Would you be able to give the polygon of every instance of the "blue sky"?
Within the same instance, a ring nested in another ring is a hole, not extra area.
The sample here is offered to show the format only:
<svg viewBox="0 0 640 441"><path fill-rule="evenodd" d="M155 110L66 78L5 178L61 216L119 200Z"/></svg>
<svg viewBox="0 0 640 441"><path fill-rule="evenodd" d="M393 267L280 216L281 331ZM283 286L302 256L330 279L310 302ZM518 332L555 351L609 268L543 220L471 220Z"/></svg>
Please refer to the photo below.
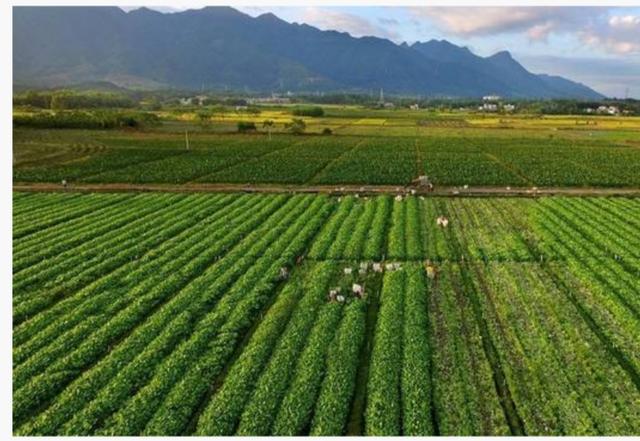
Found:
<svg viewBox="0 0 640 441"><path fill-rule="evenodd" d="M269 11L289 22L305 23L321 28L348 32L354 36L376 36L389 39L397 43L444 39L461 46L466 46L478 55L487 56L501 50L508 50L531 72L561 75L584 83L609 96L623 97L627 94L640 99L640 7L492 7L478 6L474 7L356 6L351 7L311 6L306 7L290 6L283 7L271 6L249 7L236 7L253 17Z"/></svg>

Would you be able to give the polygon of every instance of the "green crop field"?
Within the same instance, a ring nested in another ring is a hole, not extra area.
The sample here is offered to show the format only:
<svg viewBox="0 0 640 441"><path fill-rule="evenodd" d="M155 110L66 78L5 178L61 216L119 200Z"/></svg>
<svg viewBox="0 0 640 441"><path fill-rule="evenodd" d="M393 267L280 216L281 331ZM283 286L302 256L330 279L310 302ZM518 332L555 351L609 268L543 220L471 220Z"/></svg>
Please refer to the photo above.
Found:
<svg viewBox="0 0 640 441"><path fill-rule="evenodd" d="M15 435L360 435L639 435L640 423L640 200L632 198L447 198L387 195L370 197L287 194L69 193L15 193L13 199L13 422ZM380 139L352 136L295 138L277 134L271 139L200 134L188 152L174 148L179 136L97 134L87 145L80 140L94 132L17 132L16 180L72 179L104 182L264 182L272 176L279 182L407 182L422 167L442 183L637 184L640 149L593 140L511 141L496 139L419 137ZM36 151L50 153L50 162L25 153ZM448 227L437 225L439 215L448 218Z"/></svg>
<svg viewBox="0 0 640 441"><path fill-rule="evenodd" d="M236 184L338 185L343 184L406 185L420 175L428 175L435 185L456 186L636 187L640 185L640 118L507 116L488 117L471 114L449 115L423 111L415 113L405 110L390 111L358 108L329 108L324 118L306 118L307 130L303 135L288 135L283 126L292 116L284 111L265 111L252 122L259 125L266 116L276 121L273 136L263 129L253 134L234 133L238 115L210 121L205 127L195 123L193 114L160 114L167 119L161 126L137 130L14 129L14 182L84 183L161 184L207 183ZM331 135L321 135L322 129L331 129Z"/></svg>
<svg viewBox="0 0 640 441"><path fill-rule="evenodd" d="M588 197L584 194L636 194L640 184L640 117L495 115L467 112L325 106L324 116L304 117L305 133L290 134L291 108L261 108L259 114L219 113L201 121L195 109L170 108L145 115L153 124L125 129L54 129L13 127L13 180L17 190L13 194L13 428L16 435L640 435L640 197ZM452 198L402 189L423 174ZM530 198L488 196L513 187ZM257 125L250 133L237 133L239 123ZM464 185L475 191L460 197ZM540 195L552 192L580 197Z"/></svg>

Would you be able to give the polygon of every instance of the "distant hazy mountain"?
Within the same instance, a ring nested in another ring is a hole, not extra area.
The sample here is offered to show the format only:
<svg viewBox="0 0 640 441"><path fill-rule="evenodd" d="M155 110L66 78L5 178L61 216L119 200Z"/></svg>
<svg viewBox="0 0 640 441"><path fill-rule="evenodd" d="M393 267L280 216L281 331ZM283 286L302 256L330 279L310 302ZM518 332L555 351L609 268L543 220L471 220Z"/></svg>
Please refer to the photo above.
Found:
<svg viewBox="0 0 640 441"><path fill-rule="evenodd" d="M602 96L586 86L563 78L531 74L505 51L486 58L476 56L468 50L443 41L398 45L388 40L374 37L355 38L346 33L320 30L305 24L290 24L269 13L255 18L228 7L214 7L169 14L143 8L126 13L117 7L13 7L13 72L15 85L52 86L101 81L109 81L120 86L143 88L175 87L197 89L225 88L258 91L327 91L331 90L376 91L381 88L388 93L462 97L473 97L492 94L514 97L557 97L598 98Z"/></svg>

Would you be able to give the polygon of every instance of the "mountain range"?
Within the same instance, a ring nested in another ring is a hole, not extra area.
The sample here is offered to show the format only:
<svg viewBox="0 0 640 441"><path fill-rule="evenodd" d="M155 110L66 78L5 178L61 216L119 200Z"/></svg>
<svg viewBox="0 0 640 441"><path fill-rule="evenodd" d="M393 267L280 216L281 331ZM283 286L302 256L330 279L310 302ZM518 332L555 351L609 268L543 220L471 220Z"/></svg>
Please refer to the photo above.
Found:
<svg viewBox="0 0 640 441"><path fill-rule="evenodd" d="M145 8L126 12L116 7L13 7L13 84L37 87L65 86L83 82L108 81L122 87L152 89L156 88L221 89L273 92L295 91L300 92L333 91L370 92L383 89L385 93L445 97L476 97L492 94L516 98L564 98L595 99L602 98L601 94L582 84L560 77L530 73L505 50L484 58L467 49L442 40L400 44L378 37L355 37L343 32L320 30L306 24L289 23L270 13L252 17L230 7L212 7L175 13L163 13Z"/></svg>

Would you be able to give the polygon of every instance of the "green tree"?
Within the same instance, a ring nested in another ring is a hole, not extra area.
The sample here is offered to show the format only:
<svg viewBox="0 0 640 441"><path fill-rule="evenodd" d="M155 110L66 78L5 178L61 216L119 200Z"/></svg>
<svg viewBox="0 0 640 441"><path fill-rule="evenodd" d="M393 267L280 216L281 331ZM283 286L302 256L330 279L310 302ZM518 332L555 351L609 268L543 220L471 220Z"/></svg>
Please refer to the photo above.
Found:
<svg viewBox="0 0 640 441"><path fill-rule="evenodd" d="M292 134L298 135L303 134L306 129L306 124L303 119L295 118L289 123L285 123L285 129L289 130Z"/></svg>
<svg viewBox="0 0 640 441"><path fill-rule="evenodd" d="M207 126L210 124L212 116L213 116L212 112L205 110L201 110L195 113L202 126Z"/></svg>
<svg viewBox="0 0 640 441"><path fill-rule="evenodd" d="M292 114L297 116L320 117L324 115L324 111L322 107L315 106L313 107L298 107L293 109Z"/></svg>
<svg viewBox="0 0 640 441"><path fill-rule="evenodd" d="M263 121L263 128L266 128L268 132L268 139L271 140L271 133L273 128L275 124L273 120L269 119Z"/></svg>
<svg viewBox="0 0 640 441"><path fill-rule="evenodd" d="M243 133L250 132L254 132L257 130L256 126L254 122L240 121L238 121L237 126L238 132Z"/></svg>

